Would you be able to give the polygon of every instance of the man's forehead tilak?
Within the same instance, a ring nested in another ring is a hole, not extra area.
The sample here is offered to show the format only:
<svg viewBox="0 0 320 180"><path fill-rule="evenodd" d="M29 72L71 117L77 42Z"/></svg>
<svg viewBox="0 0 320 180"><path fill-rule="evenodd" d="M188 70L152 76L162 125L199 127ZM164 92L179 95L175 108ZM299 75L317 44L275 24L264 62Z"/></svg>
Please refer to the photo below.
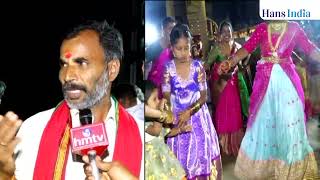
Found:
<svg viewBox="0 0 320 180"><path fill-rule="evenodd" d="M72 53L71 52L66 52L64 56L68 61L71 57L72 55Z"/></svg>

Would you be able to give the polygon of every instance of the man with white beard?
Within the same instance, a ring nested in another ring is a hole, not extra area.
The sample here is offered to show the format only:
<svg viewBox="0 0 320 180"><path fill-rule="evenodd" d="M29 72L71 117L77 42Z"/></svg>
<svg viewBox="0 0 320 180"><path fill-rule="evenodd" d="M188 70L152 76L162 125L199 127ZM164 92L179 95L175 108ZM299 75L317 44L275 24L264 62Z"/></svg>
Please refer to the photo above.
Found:
<svg viewBox="0 0 320 180"><path fill-rule="evenodd" d="M110 26L105 22L100 23L96 22L86 25L82 25L76 28L64 39L60 48L60 65L59 79L62 85L64 100L59 103L56 107L46 111L41 112L29 118L23 123L14 112L7 112L4 116L0 116L0 179L11 179L11 178L31 180L46 179L86 179L83 167L83 163L73 161L70 145L69 128L80 126L79 114L79 110L86 109L90 109L92 113L93 123L104 123L107 133L109 144L107 148L108 154L103 160L108 166L108 170L103 169L101 173L112 179L138 179L139 175L143 177L143 122L137 123L114 98L110 97L111 85L118 75L123 52L122 36L116 29Z"/></svg>

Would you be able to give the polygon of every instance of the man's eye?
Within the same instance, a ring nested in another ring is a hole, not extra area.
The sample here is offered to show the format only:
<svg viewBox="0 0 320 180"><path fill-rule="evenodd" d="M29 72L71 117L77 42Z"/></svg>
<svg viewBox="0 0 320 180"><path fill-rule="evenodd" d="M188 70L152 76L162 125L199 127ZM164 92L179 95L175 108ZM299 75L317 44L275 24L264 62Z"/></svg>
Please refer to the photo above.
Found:
<svg viewBox="0 0 320 180"><path fill-rule="evenodd" d="M67 65L67 63L60 61L60 66L62 67L66 67Z"/></svg>
<svg viewBox="0 0 320 180"><path fill-rule="evenodd" d="M82 66L84 66L88 65L88 62L83 60L80 60L76 61L76 63Z"/></svg>
<svg viewBox="0 0 320 180"><path fill-rule="evenodd" d="M81 65L87 65L89 63L82 61L84 62L80 62Z"/></svg>

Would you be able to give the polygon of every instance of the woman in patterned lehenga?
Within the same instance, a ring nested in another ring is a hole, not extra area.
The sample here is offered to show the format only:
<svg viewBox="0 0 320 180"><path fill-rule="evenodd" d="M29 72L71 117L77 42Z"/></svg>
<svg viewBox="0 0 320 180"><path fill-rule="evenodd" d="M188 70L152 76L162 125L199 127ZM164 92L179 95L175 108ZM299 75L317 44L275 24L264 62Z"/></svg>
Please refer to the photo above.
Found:
<svg viewBox="0 0 320 180"><path fill-rule="evenodd" d="M214 128L206 102L206 91L207 89L205 72L200 61L192 60L190 56L191 34L188 27L185 25L178 24L171 30L170 38L174 59L168 62L165 67L164 80L162 87L164 93L164 97L171 103L173 112L176 118L174 122L174 127L179 127L188 124L192 126L192 131L180 134L178 136L172 137L167 139L167 144L174 153L186 171L188 179L207 179L212 177L214 179L221 179L221 166L219 145L216 132Z"/></svg>
<svg viewBox="0 0 320 180"><path fill-rule="evenodd" d="M189 131L191 130L189 126L185 126L181 128L175 128L170 130L169 128L163 128L163 123L173 122L171 116L168 115L167 111L162 111L161 115L157 118L152 118L146 117L145 130L145 176L147 180L180 180L185 179L185 173L180 163L177 159L173 153L164 142L164 136L174 136L180 133ZM145 103L150 112L150 108L156 110L162 109L160 104L162 104L158 98L158 90L156 86L150 81L146 81L145 84ZM148 120L151 119L151 121Z"/></svg>
<svg viewBox="0 0 320 180"><path fill-rule="evenodd" d="M262 59L257 62L257 69L250 101L249 116L247 129L240 148L235 167L235 175L242 179L318 179L318 173L314 153L308 141L306 132L304 106L304 95L300 80L296 72L291 56L294 47L298 46L307 54L314 59L320 60L320 52L318 48L309 41L305 33L296 22L278 21L272 21L267 23L263 22L257 26L255 31L251 37L239 51L227 61L221 64L220 68L220 72L226 72L242 58L246 56L260 44Z"/></svg>

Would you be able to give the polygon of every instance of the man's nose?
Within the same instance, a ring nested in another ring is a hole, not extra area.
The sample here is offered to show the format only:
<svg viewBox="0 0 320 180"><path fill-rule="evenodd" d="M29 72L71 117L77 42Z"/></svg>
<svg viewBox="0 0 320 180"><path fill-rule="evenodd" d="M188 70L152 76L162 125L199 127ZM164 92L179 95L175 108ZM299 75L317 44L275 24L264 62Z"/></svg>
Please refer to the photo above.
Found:
<svg viewBox="0 0 320 180"><path fill-rule="evenodd" d="M66 82L74 81L77 80L78 74L77 76L77 71L74 67L70 66L66 68L64 80Z"/></svg>

